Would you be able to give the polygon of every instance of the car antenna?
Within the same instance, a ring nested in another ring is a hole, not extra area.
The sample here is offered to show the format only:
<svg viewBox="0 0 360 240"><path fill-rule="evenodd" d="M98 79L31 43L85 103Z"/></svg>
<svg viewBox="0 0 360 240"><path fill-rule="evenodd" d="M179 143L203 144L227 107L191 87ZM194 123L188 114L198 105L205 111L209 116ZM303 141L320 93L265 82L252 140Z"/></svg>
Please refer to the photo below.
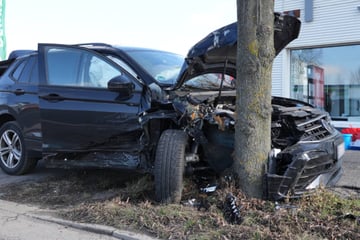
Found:
<svg viewBox="0 0 360 240"><path fill-rule="evenodd" d="M227 68L228 59L226 58L224 65L224 70L221 77L221 81L219 91L218 96L215 100L214 103L215 107L216 107L218 103L222 93L222 89L225 78L225 75Z"/></svg>

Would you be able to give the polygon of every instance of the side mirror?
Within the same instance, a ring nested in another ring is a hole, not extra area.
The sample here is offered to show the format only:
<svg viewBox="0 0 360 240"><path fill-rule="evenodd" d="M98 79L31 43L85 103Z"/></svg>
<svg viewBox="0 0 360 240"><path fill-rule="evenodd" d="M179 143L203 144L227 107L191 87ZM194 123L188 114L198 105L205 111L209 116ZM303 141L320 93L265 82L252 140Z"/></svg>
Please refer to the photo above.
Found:
<svg viewBox="0 0 360 240"><path fill-rule="evenodd" d="M122 75L120 75L113 78L108 82L108 89L111 91L117 92L121 95L122 99L124 97L130 97L132 94L135 88L135 84L133 83L129 77L124 74Z"/></svg>

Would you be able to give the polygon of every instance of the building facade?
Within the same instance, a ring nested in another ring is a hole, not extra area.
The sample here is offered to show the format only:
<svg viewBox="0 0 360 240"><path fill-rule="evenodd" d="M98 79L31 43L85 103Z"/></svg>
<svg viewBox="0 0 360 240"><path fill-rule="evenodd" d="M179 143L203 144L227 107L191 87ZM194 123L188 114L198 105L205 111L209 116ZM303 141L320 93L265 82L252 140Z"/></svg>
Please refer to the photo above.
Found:
<svg viewBox="0 0 360 240"><path fill-rule="evenodd" d="M360 0L275 0L275 12L284 12L298 16L302 23L301 30L298 38L291 43L276 57L273 67L273 84L272 91L273 95L295 98L315 105L329 112L336 127L360 127Z"/></svg>

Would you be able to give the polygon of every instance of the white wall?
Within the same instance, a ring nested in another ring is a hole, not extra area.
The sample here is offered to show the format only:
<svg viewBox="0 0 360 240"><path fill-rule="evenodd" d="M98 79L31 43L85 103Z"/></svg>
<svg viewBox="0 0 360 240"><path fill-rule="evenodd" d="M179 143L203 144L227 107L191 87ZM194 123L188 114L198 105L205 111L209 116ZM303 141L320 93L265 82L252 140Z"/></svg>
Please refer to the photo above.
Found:
<svg viewBox="0 0 360 240"><path fill-rule="evenodd" d="M288 45L277 57L274 62L272 75L273 79L273 87L272 91L273 95L288 97L290 96L290 73L289 75L290 62L289 57L290 49L295 48L304 48L326 46L331 46L351 44L360 44L360 10L357 8L360 7L360 0L313 0L313 22L304 22L304 16L305 0L275 0L275 11L281 12L300 9L300 19L302 22L301 30L298 38Z"/></svg>

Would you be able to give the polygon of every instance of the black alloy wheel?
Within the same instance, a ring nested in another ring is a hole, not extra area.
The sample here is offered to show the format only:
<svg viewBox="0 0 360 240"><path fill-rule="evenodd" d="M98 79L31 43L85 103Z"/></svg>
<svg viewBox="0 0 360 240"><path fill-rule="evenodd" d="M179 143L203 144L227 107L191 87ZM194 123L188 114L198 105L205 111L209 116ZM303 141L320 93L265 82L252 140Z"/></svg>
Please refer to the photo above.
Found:
<svg viewBox="0 0 360 240"><path fill-rule="evenodd" d="M28 158L27 155L25 143L22 132L19 126L16 122L12 121L4 124L0 129L0 166L2 170L8 174L13 175L19 175L24 174L32 170L36 167L37 160L32 158Z"/></svg>

